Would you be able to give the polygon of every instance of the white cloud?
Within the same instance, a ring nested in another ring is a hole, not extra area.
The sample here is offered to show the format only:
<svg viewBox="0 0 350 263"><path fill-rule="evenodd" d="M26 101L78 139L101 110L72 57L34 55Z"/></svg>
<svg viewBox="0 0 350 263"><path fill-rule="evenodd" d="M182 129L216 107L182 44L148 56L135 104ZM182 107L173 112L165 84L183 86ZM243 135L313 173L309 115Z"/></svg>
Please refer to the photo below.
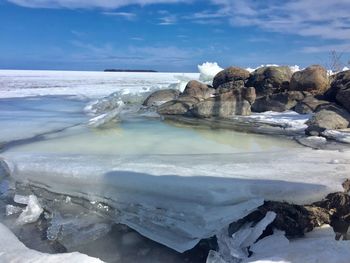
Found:
<svg viewBox="0 0 350 263"><path fill-rule="evenodd" d="M177 23L177 16L175 15L166 15L168 16L164 16L159 18L160 22L157 24L162 25L172 25Z"/></svg>
<svg viewBox="0 0 350 263"><path fill-rule="evenodd" d="M73 9L78 8L92 8L113 9L134 4L138 5L161 4L184 2L189 2L185 0L7 0L7 1L20 6L32 8L69 8Z"/></svg>
<svg viewBox="0 0 350 263"><path fill-rule="evenodd" d="M229 20L232 26L255 26L263 30L284 33L294 34L309 37L318 37L324 39L350 41L350 0L298 0L290 1L268 0L264 1L254 0L211 0L213 4L219 6L219 14L225 15L229 16Z"/></svg>
<svg viewBox="0 0 350 263"><path fill-rule="evenodd" d="M115 16L124 18L128 20L133 20L135 19L137 15L135 13L127 12L103 12L102 14L109 16Z"/></svg>

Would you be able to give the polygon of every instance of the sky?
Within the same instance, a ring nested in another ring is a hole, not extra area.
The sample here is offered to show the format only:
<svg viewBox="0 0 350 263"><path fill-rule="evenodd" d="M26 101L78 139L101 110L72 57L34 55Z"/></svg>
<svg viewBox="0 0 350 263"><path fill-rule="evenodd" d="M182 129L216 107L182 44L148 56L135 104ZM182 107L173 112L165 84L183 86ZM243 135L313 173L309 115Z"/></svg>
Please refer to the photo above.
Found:
<svg viewBox="0 0 350 263"><path fill-rule="evenodd" d="M222 67L232 66L253 67L263 64L298 65L304 67L311 64L320 64L326 67L331 65L330 51L336 51L345 65L350 59L350 0L218 0L38 0L0 0L0 69L7 69L99 70L110 68L135 69L151 69L161 71L186 72L197 72L197 65L207 61L216 62Z"/></svg>

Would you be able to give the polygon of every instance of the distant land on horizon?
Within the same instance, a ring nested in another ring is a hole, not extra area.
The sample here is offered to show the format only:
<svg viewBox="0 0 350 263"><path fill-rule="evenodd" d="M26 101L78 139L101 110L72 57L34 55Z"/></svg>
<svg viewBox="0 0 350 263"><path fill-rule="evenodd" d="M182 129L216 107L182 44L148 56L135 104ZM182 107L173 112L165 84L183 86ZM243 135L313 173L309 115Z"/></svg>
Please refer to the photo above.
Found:
<svg viewBox="0 0 350 263"><path fill-rule="evenodd" d="M159 72L155 70L150 70L134 69L105 69L104 72Z"/></svg>

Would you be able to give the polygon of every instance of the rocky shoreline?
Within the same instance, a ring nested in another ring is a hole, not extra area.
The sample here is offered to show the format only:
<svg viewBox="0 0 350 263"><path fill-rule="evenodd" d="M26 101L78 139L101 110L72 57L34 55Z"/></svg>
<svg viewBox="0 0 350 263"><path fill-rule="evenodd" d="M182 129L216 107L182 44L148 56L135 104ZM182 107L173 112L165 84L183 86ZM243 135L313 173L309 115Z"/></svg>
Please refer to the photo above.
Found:
<svg viewBox="0 0 350 263"><path fill-rule="evenodd" d="M166 119L177 120L188 123L200 123L212 126L227 127L241 131L285 135L296 135L317 136L344 143L350 142L350 70L345 71L329 76L326 69L318 65L313 65L300 71L293 73L289 67L283 66L268 66L259 68L251 73L244 69L237 67L229 67L216 74L211 85L194 80L188 82L185 89L182 93L174 89L167 89L154 92L144 101L143 106L148 107L155 107L158 113ZM282 113L288 111L292 111L308 117L305 128L296 130L282 124L260 121L249 117L264 112Z"/></svg>

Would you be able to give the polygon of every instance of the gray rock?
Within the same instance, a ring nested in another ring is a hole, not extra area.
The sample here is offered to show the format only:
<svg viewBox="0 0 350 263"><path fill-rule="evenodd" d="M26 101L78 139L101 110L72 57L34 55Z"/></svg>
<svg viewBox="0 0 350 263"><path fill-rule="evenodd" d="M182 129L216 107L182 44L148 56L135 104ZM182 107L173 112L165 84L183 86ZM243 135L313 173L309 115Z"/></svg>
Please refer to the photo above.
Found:
<svg viewBox="0 0 350 263"><path fill-rule="evenodd" d="M202 118L217 117L226 118L235 115L251 115L251 105L249 101L254 101L255 97L254 98L255 92L254 88L246 88L242 89L236 89L229 92L218 94L215 97L207 99L194 105L192 110L192 114L197 117Z"/></svg>
<svg viewBox="0 0 350 263"><path fill-rule="evenodd" d="M325 94L326 98L330 100L330 101L334 101L341 105L350 112L350 70L346 70L348 71L341 72L337 74L336 75L331 85L331 87L329 91Z"/></svg>
<svg viewBox="0 0 350 263"><path fill-rule="evenodd" d="M248 79L250 75L249 71L246 70L238 67L230 67L221 71L214 77L213 82L213 86L215 89L219 87L221 85L228 82L233 81L240 80L244 80Z"/></svg>
<svg viewBox="0 0 350 263"><path fill-rule="evenodd" d="M251 73L251 75L247 82L247 86L253 86L256 90L256 92L258 97L282 92L288 90L290 81L293 73L289 67L285 66L278 67L276 66L269 66L267 67L263 67L258 69Z"/></svg>
<svg viewBox="0 0 350 263"><path fill-rule="evenodd" d="M306 134L316 136L320 135L324 130L329 129L334 130L339 129L343 129L348 127L350 123L350 116L344 115L332 110L323 109L319 111L306 123L309 126L306 130Z"/></svg>
<svg viewBox="0 0 350 263"><path fill-rule="evenodd" d="M200 100L206 99L211 97L211 95L216 91L212 87L195 80L191 80L186 86L186 87L182 95L180 96L189 96L197 98Z"/></svg>
<svg viewBox="0 0 350 263"><path fill-rule="evenodd" d="M165 90L160 90L156 91L149 95L143 103L144 106L158 106L164 103L175 99L180 95L180 91L173 89L163 89Z"/></svg>
<svg viewBox="0 0 350 263"><path fill-rule="evenodd" d="M290 83L290 90L299 91L307 91L315 95L318 94L322 94L329 88L330 84L326 69L319 65L313 65L301 71L295 72L292 76Z"/></svg>
<svg viewBox="0 0 350 263"><path fill-rule="evenodd" d="M256 99L255 101L252 105L252 111L255 112L259 112L272 111L281 112L292 109L292 108L296 106L298 102L304 99L304 94L301 92L295 91L291 91L289 92L279 93L277 94L269 95Z"/></svg>
<svg viewBox="0 0 350 263"><path fill-rule="evenodd" d="M199 102L199 99L193 97L187 96L182 96L175 100L172 100L163 104L158 107L157 112L162 115L183 115L185 114L191 109L194 104Z"/></svg>
<svg viewBox="0 0 350 263"><path fill-rule="evenodd" d="M323 100L319 100L317 99L313 96L306 96L303 100L298 102L294 109L294 111L298 112L300 114L306 114L315 112L319 106L323 105L327 105L331 103L330 102Z"/></svg>
<svg viewBox="0 0 350 263"><path fill-rule="evenodd" d="M242 80L235 80L237 81L232 81L224 83L218 86L215 91L216 94L224 93L237 89L243 89L245 85L244 81Z"/></svg>

